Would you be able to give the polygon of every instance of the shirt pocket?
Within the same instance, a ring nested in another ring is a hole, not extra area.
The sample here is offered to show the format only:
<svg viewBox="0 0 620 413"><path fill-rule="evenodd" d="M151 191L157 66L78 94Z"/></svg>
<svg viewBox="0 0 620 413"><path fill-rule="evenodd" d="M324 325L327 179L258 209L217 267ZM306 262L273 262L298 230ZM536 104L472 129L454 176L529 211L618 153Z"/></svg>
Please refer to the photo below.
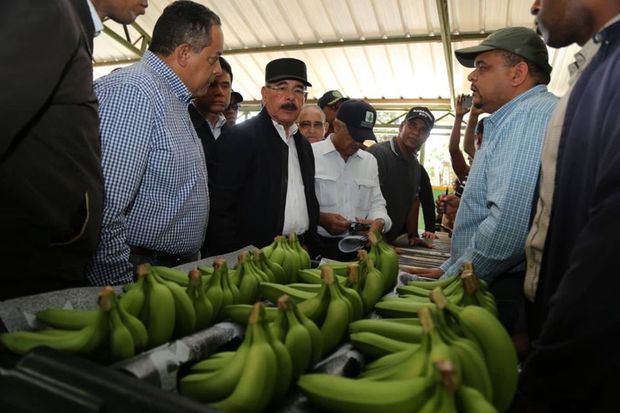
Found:
<svg viewBox="0 0 620 413"><path fill-rule="evenodd" d="M323 207L332 207L337 205L338 197L337 179L334 177L323 174L319 174L315 176L315 189L317 198L320 206Z"/></svg>
<svg viewBox="0 0 620 413"><path fill-rule="evenodd" d="M366 214L370 211L372 199L371 199L373 190L375 183L373 180L361 178L356 178L354 182L355 182L356 188L354 188L354 192L356 195L354 200L354 204L359 211L363 213L361 218L366 218Z"/></svg>

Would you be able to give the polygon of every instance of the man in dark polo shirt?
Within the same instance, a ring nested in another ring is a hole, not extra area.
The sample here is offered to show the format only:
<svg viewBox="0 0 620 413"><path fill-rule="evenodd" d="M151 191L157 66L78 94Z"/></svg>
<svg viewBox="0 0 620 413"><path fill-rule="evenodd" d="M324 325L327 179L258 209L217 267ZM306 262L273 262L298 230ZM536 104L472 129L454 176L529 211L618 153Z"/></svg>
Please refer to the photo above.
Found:
<svg viewBox="0 0 620 413"><path fill-rule="evenodd" d="M425 107L412 107L399 128L399 134L391 140L373 145L367 150L377 158L381 189L387 204L387 212L392 221L392 228L384 234L389 243L404 233L408 234L410 245L418 240L417 225L417 215L415 207L421 176L420 165L415 155L416 152L429 136L435 120L431 112Z"/></svg>

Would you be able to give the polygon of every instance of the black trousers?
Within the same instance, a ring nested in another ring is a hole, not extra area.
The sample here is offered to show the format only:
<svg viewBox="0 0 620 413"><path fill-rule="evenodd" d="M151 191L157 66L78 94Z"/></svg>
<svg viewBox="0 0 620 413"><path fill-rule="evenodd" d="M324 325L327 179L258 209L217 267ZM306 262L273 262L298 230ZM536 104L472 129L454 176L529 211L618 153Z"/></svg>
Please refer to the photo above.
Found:
<svg viewBox="0 0 620 413"><path fill-rule="evenodd" d="M525 297L523 291L523 287L525 271L505 273L497 276L489 286L489 291L494 294L498 311L499 319L510 335L521 333L527 333L527 326L525 308Z"/></svg>

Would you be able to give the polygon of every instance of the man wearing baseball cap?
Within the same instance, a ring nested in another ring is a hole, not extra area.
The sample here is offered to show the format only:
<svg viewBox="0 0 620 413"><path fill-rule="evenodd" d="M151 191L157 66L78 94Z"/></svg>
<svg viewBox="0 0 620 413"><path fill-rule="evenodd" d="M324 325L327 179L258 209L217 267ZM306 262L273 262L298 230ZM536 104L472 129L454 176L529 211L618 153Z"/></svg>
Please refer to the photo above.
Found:
<svg viewBox="0 0 620 413"><path fill-rule="evenodd" d="M365 140L377 141L373 131L376 120L376 110L369 104L361 100L347 100L339 108L334 121L334 133L328 136L325 140L312 145L315 161L315 187L320 209L318 233L323 244L321 250L323 257L342 260L355 258L340 251L337 246L343 236L348 234L352 224L359 223L370 225L370 229L389 230L391 226L391 221L387 213L385 200L382 195L379 183L377 163L374 157L363 150Z"/></svg>
<svg viewBox="0 0 620 413"><path fill-rule="evenodd" d="M302 242L312 249L317 242L316 229L319 213L314 187L314 159L310 145L298 130L295 122L306 100L308 83L306 66L303 61L292 58L280 58L267 63L265 74L265 84L261 89L263 108L257 116L227 130L216 142L218 157L217 173L213 189L212 212L207 234L209 255L227 253L248 245L253 245L259 248L270 244L277 235L295 233L299 235Z"/></svg>
<svg viewBox="0 0 620 413"><path fill-rule="evenodd" d="M539 170L540 156L546 128L557 101L556 97L547 90L551 69L545 44L533 31L522 26L497 30L479 45L454 51L460 63L474 69L468 76L473 94L473 104L491 115L485 119L485 139L470 170L466 188L461 199L453 234L451 257L439 267L423 271L424 275L433 277L458 275L464 262L471 261L478 276L488 283L490 291L495 294L500 320L511 334L525 332L523 285L525 266L524 248Z"/></svg>
<svg viewBox="0 0 620 413"><path fill-rule="evenodd" d="M349 98L344 96L340 91L336 90L330 90L325 93L322 97L318 99L317 104L325 114L326 120L328 124L328 128L326 133L326 137L327 136L334 132L333 124L339 107L342 103L348 100Z"/></svg>
<svg viewBox="0 0 620 413"><path fill-rule="evenodd" d="M419 106L411 108L400 125L398 135L392 139L372 146L367 150L377 158L380 183L382 192L387 204L387 211L393 224L390 230L386 232L385 236L388 241L392 241L402 234L408 234L410 246L418 243L418 220L416 210L418 203L422 174L421 166L417 159L416 154L428 138L435 122L435 118L428 108Z"/></svg>

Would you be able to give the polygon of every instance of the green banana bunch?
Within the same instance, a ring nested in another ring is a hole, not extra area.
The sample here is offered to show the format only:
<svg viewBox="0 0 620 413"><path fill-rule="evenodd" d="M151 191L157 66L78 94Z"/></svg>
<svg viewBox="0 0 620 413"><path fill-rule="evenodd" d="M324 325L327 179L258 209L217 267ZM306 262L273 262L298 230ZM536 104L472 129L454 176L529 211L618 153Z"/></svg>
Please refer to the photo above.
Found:
<svg viewBox="0 0 620 413"><path fill-rule="evenodd" d="M225 411L262 411L274 397L281 397L287 390L290 384L291 371L290 358L284 346L272 337L264 318L263 304L257 303L252 308L244 341L234 354L225 356L225 362L210 363L202 362L187 375L179 380L178 393L199 401L210 403L212 407Z"/></svg>
<svg viewBox="0 0 620 413"><path fill-rule="evenodd" d="M152 272L151 277L160 284L167 288L170 292L174 301L174 312L175 316L174 325L174 331L177 336L185 336L194 332L196 325L196 312L192 300L187 293L185 288L176 283L162 279L156 272Z"/></svg>
<svg viewBox="0 0 620 413"><path fill-rule="evenodd" d="M446 318L444 312L440 310L433 312L435 324L439 333L442 338L454 351L457 356L461 370L461 375L463 384L475 388L481 392L487 400L492 401L492 392L493 390L490 375L483 356L482 351L475 342L462 336L462 332L453 322L451 323ZM441 296L440 289L433 292L433 299L442 304L446 302L446 298Z"/></svg>
<svg viewBox="0 0 620 413"><path fill-rule="evenodd" d="M494 297L486 288L482 280L478 279L473 272L473 268L471 262L466 262L463 266L461 277L463 282L466 300L463 301L463 305L477 305L487 310L496 317L498 317L497 309Z"/></svg>
<svg viewBox="0 0 620 413"><path fill-rule="evenodd" d="M376 231L369 232L369 241L371 246L371 250L369 254L374 263L375 267L378 268L384 277L384 293L389 292L396 284L399 271L398 256L393 248L383 240L383 237Z"/></svg>
<svg viewBox="0 0 620 413"><path fill-rule="evenodd" d="M262 250L258 250L256 254L259 266L264 272L272 274L272 282L284 284L286 280L284 269L279 264L268 259L266 255Z"/></svg>
<svg viewBox="0 0 620 413"><path fill-rule="evenodd" d="M516 391L518 375L518 362L515 348L510 337L499 321L488 311L480 307L472 305L460 308L447 300L441 300L441 290L432 291L438 307L446 311L456 322L467 338L477 343L484 356L493 387L493 405L501 412L506 411L510 405Z"/></svg>
<svg viewBox="0 0 620 413"><path fill-rule="evenodd" d="M146 349L148 345L148 333L144 324L140 320L140 319L130 313L120 304L120 300L116 300L116 304L115 306L121 321L126 328L127 328L131 335L134 346L134 352L136 354Z"/></svg>
<svg viewBox="0 0 620 413"><path fill-rule="evenodd" d="M251 264L251 260L248 256L248 252L242 252L238 258L237 266L235 276L232 280L235 285L239 288L239 294L237 302L243 304L252 304L259 299L259 292L258 287L260 282L263 281L262 277L255 272L255 268Z"/></svg>
<svg viewBox="0 0 620 413"><path fill-rule="evenodd" d="M270 259L271 254L276 246L278 238L279 237L275 237L273 242L269 245L262 248L261 249L266 258Z"/></svg>
<svg viewBox="0 0 620 413"><path fill-rule="evenodd" d="M204 329L210 326L214 317L214 310L211 303L207 298L203 286L202 278L200 274L199 270L192 270L189 274L190 283L186 291L192 302L196 314L195 329L200 330Z"/></svg>
<svg viewBox="0 0 620 413"><path fill-rule="evenodd" d="M235 304L229 305L223 308L223 314L225 315L233 321L239 324L246 325L248 322L251 312L253 306L248 304ZM273 321L277 317L278 311L277 307L265 307L265 317L267 321Z"/></svg>
<svg viewBox="0 0 620 413"><path fill-rule="evenodd" d="M133 336L128 327L124 324L119 312L120 305L118 305L113 299L113 303L109 313L109 349L110 355L113 360L122 360L133 357L135 354L135 345ZM145 333L146 329L141 331Z"/></svg>
<svg viewBox="0 0 620 413"><path fill-rule="evenodd" d="M358 253L359 277L361 281L361 295L364 306L364 311L365 313L373 309L378 300L382 297L385 283L384 276L379 270L375 268L373 261L365 250L360 250Z"/></svg>
<svg viewBox="0 0 620 413"><path fill-rule="evenodd" d="M265 272L259 262L258 254L260 253L260 250L256 249L248 253L247 262L248 260L248 265L252 268L253 272L257 275L258 279L263 282L275 282L274 276L270 269Z"/></svg>
<svg viewBox="0 0 620 413"><path fill-rule="evenodd" d="M345 283L335 282L334 285L351 305L350 321L361 319L364 314L364 305L360 294L356 289L358 284L357 265L351 265L349 268L350 273ZM345 285L350 283L353 288L351 288Z"/></svg>
<svg viewBox="0 0 620 413"><path fill-rule="evenodd" d="M276 283L276 278L273 272L270 267L266 264L268 261L265 257L261 250L255 249L251 252L252 258L252 263L256 268L260 275L264 275L264 280L262 281Z"/></svg>
<svg viewBox="0 0 620 413"><path fill-rule="evenodd" d="M311 374L301 376L297 384L312 403L322 409L339 412L362 413L388 412L395 413L415 412L428 400L428 395L434 388L435 381L430 377L421 377L405 380L370 381L353 379L334 375L320 374Z"/></svg>
<svg viewBox="0 0 620 413"><path fill-rule="evenodd" d="M148 332L148 346L152 348L168 342L172 337L175 327L175 300L170 289L157 281L153 274L149 274L146 278L146 291L145 302L140 315L140 319L146 327Z"/></svg>
<svg viewBox="0 0 620 413"><path fill-rule="evenodd" d="M292 301L299 303L311 298L315 296L319 291L312 292L302 291L286 285L271 283L261 282L259 286L259 292L262 297L273 303L277 303L280 297L285 294L289 296Z"/></svg>
<svg viewBox="0 0 620 413"><path fill-rule="evenodd" d="M323 281L327 287L330 295L326 311L325 318L320 328L323 339L323 350L324 354L333 350L344 338L346 334L348 325L352 321L353 315L353 308L350 301L344 297L338 286L341 285L335 281L335 277L333 271L330 267L322 267L322 274Z"/></svg>
<svg viewBox="0 0 620 413"><path fill-rule="evenodd" d="M236 288L235 284L229 282L228 268L225 260L220 259L216 259L214 263L214 272L208 282L205 290L205 294L208 300L212 304L213 310L213 315L212 320L217 321L222 320L224 316L223 310L226 305L230 305L234 303L236 298L233 286Z"/></svg>
<svg viewBox="0 0 620 413"><path fill-rule="evenodd" d="M260 411L264 409L272 398L275 389L277 376L280 366L274 349L270 344L267 330L257 310L263 307L259 302L254 308L248 326L252 341L244 361L244 367L237 383L232 392L224 399L212 404L211 406L222 411Z"/></svg>
<svg viewBox="0 0 620 413"><path fill-rule="evenodd" d="M297 281L297 273L301 266L299 255L289 247L286 237L282 236L277 236L275 239L275 244L270 255L268 256L269 260L278 264L283 268L285 276L284 277L283 284L293 283Z"/></svg>
<svg viewBox="0 0 620 413"><path fill-rule="evenodd" d="M127 312L136 317L140 315L146 299L145 286L145 279L149 273L149 265L140 265L137 269L137 279L135 283L129 285L126 291L119 297L120 304Z"/></svg>
<svg viewBox="0 0 620 413"><path fill-rule="evenodd" d="M311 335L319 331L316 326L312 333L300 322L294 309L295 305L288 295L283 295L277 301L279 311L277 317L271 324L271 330L277 340L281 341L289 352L292 363L292 377L296 379L299 375L307 370L310 366L313 360L320 356L321 346L313 348L316 342ZM319 332L319 344L321 343L320 334Z"/></svg>
<svg viewBox="0 0 620 413"><path fill-rule="evenodd" d="M297 308L307 317L319 326L323 323L326 315L331 296L330 291L326 283L323 281L316 295L304 301L299 303Z"/></svg>
<svg viewBox="0 0 620 413"><path fill-rule="evenodd" d="M310 257L308 253L301 245L297 236L298 235L294 233L290 233L288 238L290 248L297 253L298 257L299 257L300 265L299 269L306 269L311 268L311 261Z"/></svg>
<svg viewBox="0 0 620 413"><path fill-rule="evenodd" d="M78 330L58 330L30 331L23 331L0 334L0 347L3 347L15 353L22 355L37 347L46 346L63 352L81 354L87 355L91 353L104 343L109 333L109 322L110 312L113 306L112 297L114 290L110 287L105 287L100 293L98 299L99 309L93 321L82 328ZM61 314L62 318L67 315Z"/></svg>

